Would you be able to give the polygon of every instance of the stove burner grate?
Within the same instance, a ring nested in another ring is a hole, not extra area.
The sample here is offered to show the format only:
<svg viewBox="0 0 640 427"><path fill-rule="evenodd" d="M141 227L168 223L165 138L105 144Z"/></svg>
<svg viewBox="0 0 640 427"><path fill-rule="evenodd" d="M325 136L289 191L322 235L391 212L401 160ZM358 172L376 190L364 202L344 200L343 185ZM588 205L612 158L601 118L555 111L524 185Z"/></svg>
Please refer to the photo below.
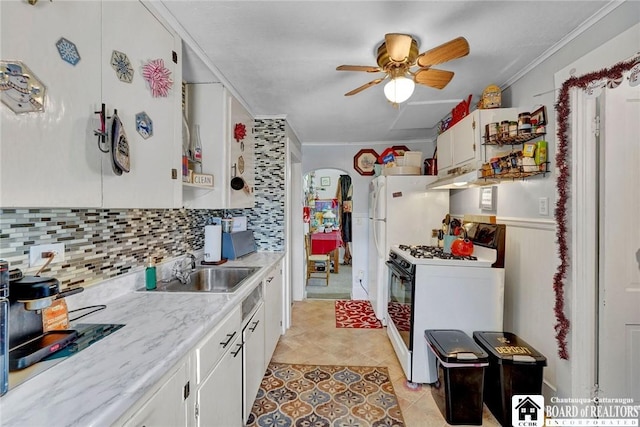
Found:
<svg viewBox="0 0 640 427"><path fill-rule="evenodd" d="M444 252L444 249L436 246L420 245L408 245L400 244L399 249L409 253L412 257L420 259L430 259L461 260L476 261L477 257L472 255L470 256L459 256Z"/></svg>

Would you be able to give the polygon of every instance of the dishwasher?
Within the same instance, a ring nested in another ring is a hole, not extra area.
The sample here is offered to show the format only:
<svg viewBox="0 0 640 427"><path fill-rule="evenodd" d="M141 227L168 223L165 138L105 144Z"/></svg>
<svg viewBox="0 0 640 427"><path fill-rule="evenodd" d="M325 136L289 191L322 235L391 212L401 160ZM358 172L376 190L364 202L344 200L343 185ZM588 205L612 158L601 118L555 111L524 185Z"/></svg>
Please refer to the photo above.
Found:
<svg viewBox="0 0 640 427"><path fill-rule="evenodd" d="M251 412L252 406L258 392L268 361L265 361L265 346L263 286L259 285L256 289L243 300L242 305L242 360L243 370L242 374L243 382L243 418L246 423Z"/></svg>

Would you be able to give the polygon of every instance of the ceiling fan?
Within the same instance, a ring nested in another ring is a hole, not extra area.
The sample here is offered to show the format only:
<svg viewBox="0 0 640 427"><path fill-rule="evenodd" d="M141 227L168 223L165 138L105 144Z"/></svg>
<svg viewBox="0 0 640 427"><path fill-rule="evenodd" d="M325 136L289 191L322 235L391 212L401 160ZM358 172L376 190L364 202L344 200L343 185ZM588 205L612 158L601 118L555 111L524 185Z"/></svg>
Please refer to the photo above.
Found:
<svg viewBox="0 0 640 427"><path fill-rule="evenodd" d="M419 53L417 41L409 34L390 33L385 35L385 40L377 50L377 66L340 65L336 69L340 71L359 71L371 73L386 72L385 76L371 81L345 94L345 96L352 96L389 78L390 80L385 86L385 95L394 105L405 101L411 96L416 83L439 89L443 89L451 80L454 76L454 72L430 68L432 66L465 56L469 54L469 45L465 37L459 37L425 52ZM412 67L420 67L412 72Z"/></svg>

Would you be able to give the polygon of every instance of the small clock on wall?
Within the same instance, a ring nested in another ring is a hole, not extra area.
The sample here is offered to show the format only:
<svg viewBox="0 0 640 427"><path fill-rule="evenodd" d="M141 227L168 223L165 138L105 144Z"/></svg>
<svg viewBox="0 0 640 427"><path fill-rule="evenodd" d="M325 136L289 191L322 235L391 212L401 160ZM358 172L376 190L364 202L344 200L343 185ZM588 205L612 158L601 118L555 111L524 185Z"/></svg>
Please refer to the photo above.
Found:
<svg viewBox="0 0 640 427"><path fill-rule="evenodd" d="M354 169L361 175L365 176L369 176L374 175L374 165L379 155L372 149L361 149L354 157Z"/></svg>

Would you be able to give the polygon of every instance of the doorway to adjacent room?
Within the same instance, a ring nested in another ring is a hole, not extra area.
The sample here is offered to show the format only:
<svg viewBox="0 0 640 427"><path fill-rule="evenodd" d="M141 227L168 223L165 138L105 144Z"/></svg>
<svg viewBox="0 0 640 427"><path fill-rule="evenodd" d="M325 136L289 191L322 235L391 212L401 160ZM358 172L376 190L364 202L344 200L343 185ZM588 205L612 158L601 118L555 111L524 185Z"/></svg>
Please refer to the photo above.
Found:
<svg viewBox="0 0 640 427"><path fill-rule="evenodd" d="M315 299L350 299L353 285L352 272L353 257L351 249L352 235L352 226L351 213L353 209L352 202L352 190L351 177L347 172L336 169L317 169L306 174L303 178L304 204L303 216L305 233L309 233L310 239L310 253L315 255L330 253L329 265L325 267L330 269L329 279L319 278L315 275L307 280L305 286L305 297ZM305 270L307 265L305 261Z"/></svg>

